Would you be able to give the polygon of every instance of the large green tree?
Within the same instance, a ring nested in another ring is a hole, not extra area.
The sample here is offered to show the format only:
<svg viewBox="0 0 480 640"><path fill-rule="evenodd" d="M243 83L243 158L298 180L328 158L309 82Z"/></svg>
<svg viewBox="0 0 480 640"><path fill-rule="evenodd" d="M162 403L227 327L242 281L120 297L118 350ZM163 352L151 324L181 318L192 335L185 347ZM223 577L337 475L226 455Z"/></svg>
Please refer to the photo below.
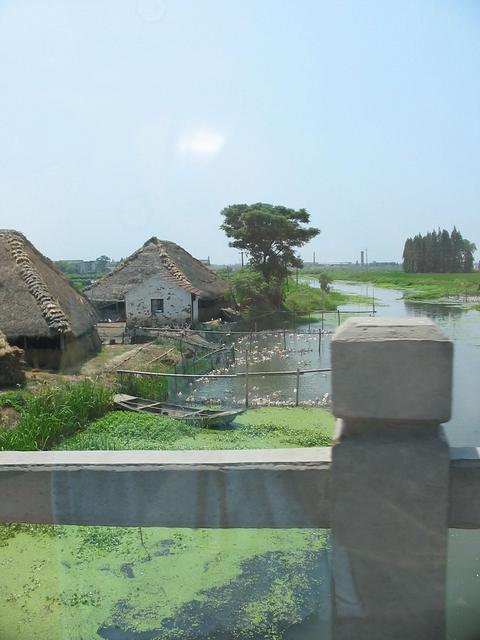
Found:
<svg viewBox="0 0 480 640"><path fill-rule="evenodd" d="M446 229L431 232L423 236L419 234L412 238L408 238L405 243L403 257L403 267L405 272L435 272L448 273L471 272L475 263L473 255L476 250L475 244L464 238L460 232L454 227L450 235Z"/></svg>
<svg viewBox="0 0 480 640"><path fill-rule="evenodd" d="M303 265L302 261L296 254L296 250L304 245L320 233L319 229L306 226L310 221L310 214L304 209L295 210L290 208L263 203L250 204L234 204L221 211L224 221L221 227L228 237L232 239L230 246L247 252L250 266L260 272L268 283L276 282L281 283L287 275L289 268L298 268Z"/></svg>

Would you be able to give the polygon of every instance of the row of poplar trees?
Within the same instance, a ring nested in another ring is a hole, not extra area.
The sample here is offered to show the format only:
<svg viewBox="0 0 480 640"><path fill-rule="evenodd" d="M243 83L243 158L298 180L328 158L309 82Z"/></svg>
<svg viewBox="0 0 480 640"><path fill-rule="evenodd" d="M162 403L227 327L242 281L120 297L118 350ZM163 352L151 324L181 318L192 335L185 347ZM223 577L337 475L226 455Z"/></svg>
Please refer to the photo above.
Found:
<svg viewBox="0 0 480 640"><path fill-rule="evenodd" d="M469 272L473 271L474 261L473 254L476 250L475 244L462 237L461 233L454 227L451 233L444 229L428 233L423 236L419 234L412 238L408 238L405 243L403 255L403 268L405 272L439 272L448 273Z"/></svg>

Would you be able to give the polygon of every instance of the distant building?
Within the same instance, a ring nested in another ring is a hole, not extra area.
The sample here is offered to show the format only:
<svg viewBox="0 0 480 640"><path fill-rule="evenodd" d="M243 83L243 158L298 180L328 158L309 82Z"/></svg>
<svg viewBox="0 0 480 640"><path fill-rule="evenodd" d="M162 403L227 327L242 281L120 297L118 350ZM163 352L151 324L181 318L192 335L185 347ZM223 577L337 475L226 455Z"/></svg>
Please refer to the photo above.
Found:
<svg viewBox="0 0 480 640"><path fill-rule="evenodd" d="M198 321L204 321L219 317L228 286L225 281L175 243L153 237L115 269L96 283L85 289L84 293L96 306L103 320L126 321L128 327L150 327L172 325L190 325Z"/></svg>
<svg viewBox="0 0 480 640"><path fill-rule="evenodd" d="M24 349L26 361L37 367L56 368L65 368L79 361L88 353L99 349L100 341L95 327L97 319L95 309L89 301L71 285L69 281L49 259L44 256L19 232L10 230L0 230L0 269L2 276L0 286L0 329L5 335L10 345Z"/></svg>

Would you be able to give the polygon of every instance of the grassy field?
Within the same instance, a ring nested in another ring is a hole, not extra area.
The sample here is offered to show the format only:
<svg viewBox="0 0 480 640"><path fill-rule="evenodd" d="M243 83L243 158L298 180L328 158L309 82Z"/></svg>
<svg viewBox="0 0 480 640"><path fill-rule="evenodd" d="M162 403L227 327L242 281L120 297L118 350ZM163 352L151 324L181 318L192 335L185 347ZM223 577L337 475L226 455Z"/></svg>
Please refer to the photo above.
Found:
<svg viewBox="0 0 480 640"><path fill-rule="evenodd" d="M313 312L321 310L328 311L334 311L341 305L351 304L356 305L366 305L371 306L372 302L370 297L354 294L349 294L332 289L327 292L323 291L318 287L313 287L308 282L300 283L296 283L291 281L288 286L285 301L285 305L291 312L295 312L302 316L308 316ZM311 274L306 274L309 280L318 280L318 276Z"/></svg>
<svg viewBox="0 0 480 640"><path fill-rule="evenodd" d="M448 297L480 296L480 272L447 274L443 273L406 273L402 271L380 270L371 267L369 271L356 269L352 270L341 269L329 271L329 275L332 279L356 282L370 282L378 287L399 289L403 290L405 299L424 301L438 300Z"/></svg>
<svg viewBox="0 0 480 640"><path fill-rule="evenodd" d="M0 526L0 607L2 611L1 640L21 640L32 637L42 640L91 640L96 637L117 640L178 640L195 636L201 640L226 638L253 640L282 638L286 630L313 615L327 598L326 556L327 532L320 530L192 530L188 529L19 526ZM227 449L277 447L322 446L330 442L334 420L327 411L315 408L263 408L249 410L238 419L233 430L207 430L152 416L118 412L110 413L81 427L76 433L64 437L55 447L65 449L95 448L136 449Z"/></svg>

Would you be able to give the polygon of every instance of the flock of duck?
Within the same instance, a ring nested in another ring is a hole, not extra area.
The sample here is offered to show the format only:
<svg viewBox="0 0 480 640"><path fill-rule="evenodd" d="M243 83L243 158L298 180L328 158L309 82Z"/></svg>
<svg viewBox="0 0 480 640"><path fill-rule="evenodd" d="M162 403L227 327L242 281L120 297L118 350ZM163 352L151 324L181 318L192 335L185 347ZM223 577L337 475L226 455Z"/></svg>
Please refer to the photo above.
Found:
<svg viewBox="0 0 480 640"><path fill-rule="evenodd" d="M296 336L289 335L285 350L282 336L278 341L278 334L261 333L253 336L245 336L233 341L235 357L223 362L209 374L228 374L245 372L247 362L250 371L258 372L261 364L271 362L279 363L278 369L284 370L279 362L289 360L293 363L289 370L310 368L316 351L313 367L319 367L318 344L318 334ZM236 407L245 405L245 377L216 379L207 377L200 377L186 384L184 390L180 390L176 393L178 402L202 404L215 404ZM275 378L282 381L278 388L272 389L272 377L267 375L254 375L249 380L249 407L281 407L294 406L297 392L295 375ZM330 394L325 392L306 399L301 398L299 405L306 407L327 407L330 403ZM327 385L327 373L320 373L309 374L323 378L323 384L318 387ZM277 340L272 344L271 336L276 336Z"/></svg>

